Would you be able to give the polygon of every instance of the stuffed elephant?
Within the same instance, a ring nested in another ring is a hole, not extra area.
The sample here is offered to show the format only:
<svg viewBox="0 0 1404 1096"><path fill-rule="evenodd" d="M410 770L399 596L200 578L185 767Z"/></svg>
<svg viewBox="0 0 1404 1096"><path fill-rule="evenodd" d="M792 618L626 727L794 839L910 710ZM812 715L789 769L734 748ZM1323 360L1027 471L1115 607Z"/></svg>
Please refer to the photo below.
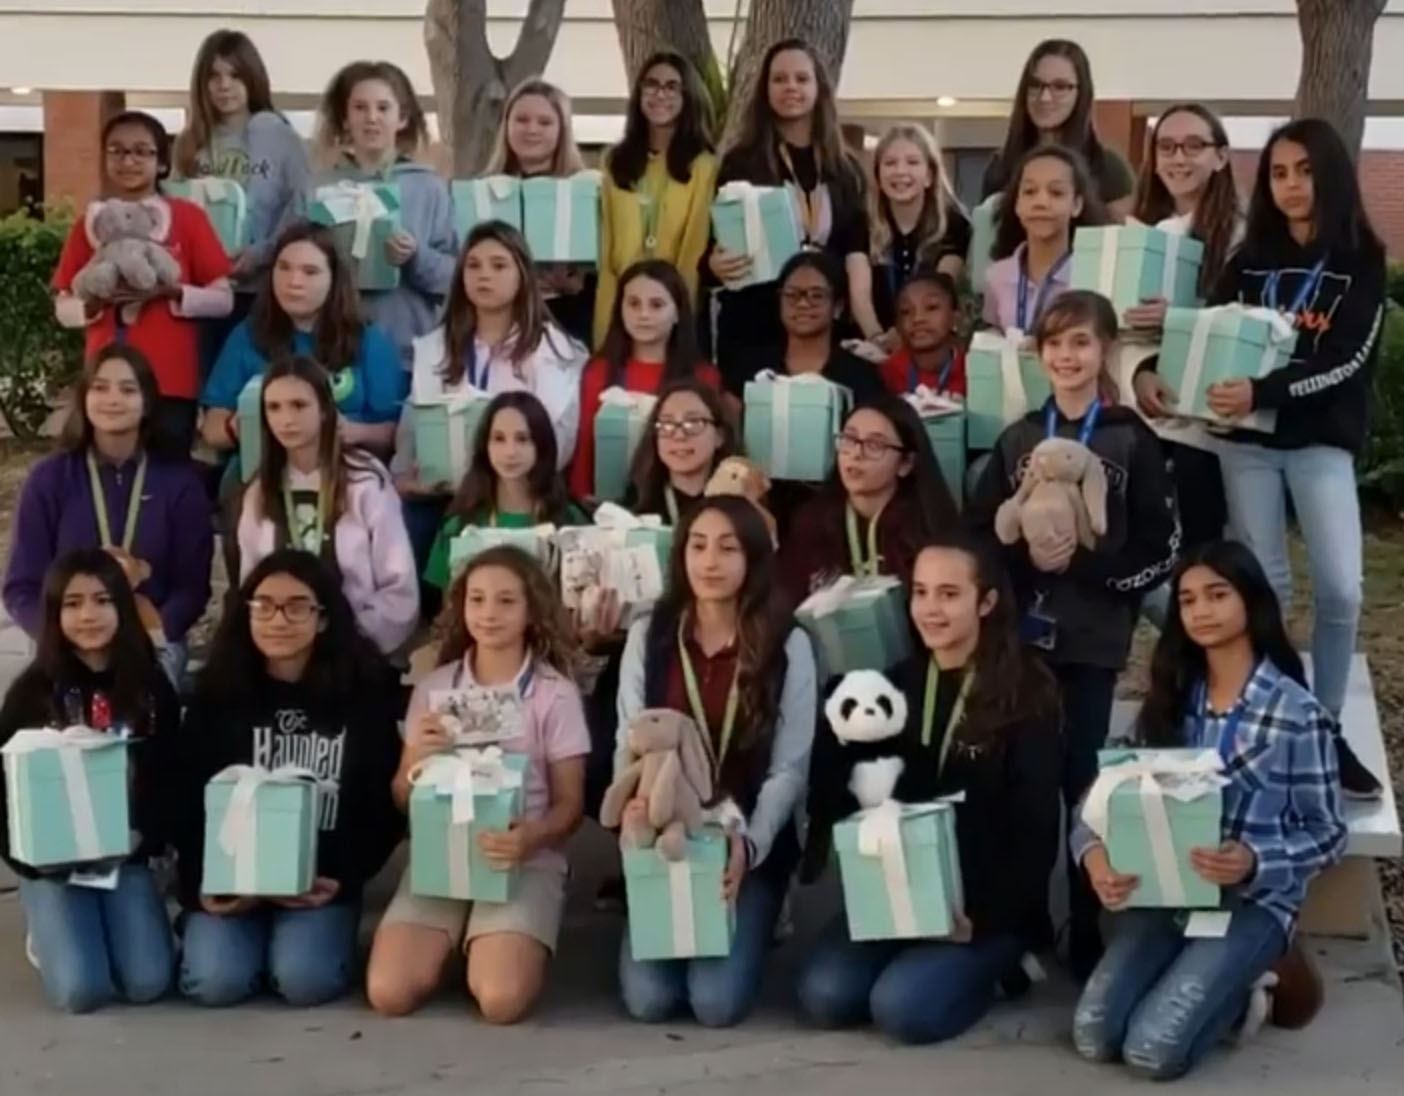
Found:
<svg viewBox="0 0 1404 1096"><path fill-rule="evenodd" d="M688 837L695 835L707 819L706 807L713 798L713 762L707 738L691 718L670 709L650 709L640 712L630 723L626 733L631 761L606 790L600 809L600 823L608 828L621 827L620 845L625 848L657 847L663 857L676 862L686 857ZM647 804L646 820L623 825L623 813L629 801L641 797Z"/></svg>
<svg viewBox="0 0 1404 1096"><path fill-rule="evenodd" d="M144 294L160 286L177 286L181 280L181 267L164 245L171 228L171 214L168 204L157 196L139 201L111 199L90 203L85 218L85 228L95 255L73 279L72 291L79 297L107 301L114 299L122 288Z"/></svg>
<svg viewBox="0 0 1404 1096"><path fill-rule="evenodd" d="M1022 538L1033 548L1071 536L1081 546L1090 550L1096 547L1096 538L1105 535L1107 527L1106 511L1108 484L1100 458L1078 441L1066 438L1049 438L1039 443L1031 453L1016 494L1000 505L995 516L995 532L1002 544L1012 545Z"/></svg>

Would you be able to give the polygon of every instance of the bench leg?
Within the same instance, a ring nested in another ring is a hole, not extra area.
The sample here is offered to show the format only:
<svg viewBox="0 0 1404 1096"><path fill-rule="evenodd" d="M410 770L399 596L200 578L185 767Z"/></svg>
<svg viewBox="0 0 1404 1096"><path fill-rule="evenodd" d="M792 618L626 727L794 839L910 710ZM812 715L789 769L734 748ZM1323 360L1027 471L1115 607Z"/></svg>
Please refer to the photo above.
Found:
<svg viewBox="0 0 1404 1096"><path fill-rule="evenodd" d="M1374 929L1374 914L1381 906L1380 884L1374 861L1365 857L1349 857L1317 876L1310 885L1299 919L1300 932L1317 935L1358 938L1370 937Z"/></svg>

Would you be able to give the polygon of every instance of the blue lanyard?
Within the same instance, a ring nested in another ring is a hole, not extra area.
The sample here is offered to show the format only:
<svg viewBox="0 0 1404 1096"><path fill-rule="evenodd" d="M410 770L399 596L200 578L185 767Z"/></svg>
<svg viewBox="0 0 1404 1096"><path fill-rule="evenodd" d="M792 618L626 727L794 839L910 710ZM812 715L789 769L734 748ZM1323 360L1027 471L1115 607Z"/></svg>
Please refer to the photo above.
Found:
<svg viewBox="0 0 1404 1096"><path fill-rule="evenodd" d="M1324 255L1310 270L1289 307L1285 311L1288 316L1296 316L1315 294L1323 278L1326 262ZM1283 271L1279 269L1271 272L1267 275L1264 286L1264 301L1268 308L1279 310L1279 292Z"/></svg>
<svg viewBox="0 0 1404 1096"><path fill-rule="evenodd" d="M1083 418L1078 437L1078 442L1084 446L1088 446L1097 425L1102 405L1100 398L1093 401ZM1050 398L1045 406L1045 416L1046 436L1051 439L1057 436L1058 411L1054 400Z"/></svg>
<svg viewBox="0 0 1404 1096"><path fill-rule="evenodd" d="M1235 753L1236 732L1245 713L1247 684L1245 683L1244 692L1232 708L1224 717L1217 744L1217 750L1227 768ZM1202 681L1196 685L1194 693L1194 706L1196 722L1196 745L1207 747L1209 717L1206 684Z"/></svg>
<svg viewBox="0 0 1404 1096"><path fill-rule="evenodd" d="M492 361L492 354L488 355L487 359L483 364L481 374L477 373L476 340L469 343L466 353L465 374L471 386L486 393Z"/></svg>
<svg viewBox="0 0 1404 1096"><path fill-rule="evenodd" d="M953 366L955 353L953 348L948 354L940 369L936 389L937 393L947 391L947 386ZM907 387L907 392L913 392L917 389L919 381L919 373L915 361L913 359L909 367Z"/></svg>
<svg viewBox="0 0 1404 1096"><path fill-rule="evenodd" d="M1030 322L1037 323L1045 307L1054 282L1071 260L1071 253L1065 253L1048 271L1039 287L1038 293L1034 300L1034 309L1031 317L1028 310L1030 287L1030 281L1027 270L1027 252L1021 254L1018 260L1018 266L1016 328L1026 332L1031 329Z"/></svg>

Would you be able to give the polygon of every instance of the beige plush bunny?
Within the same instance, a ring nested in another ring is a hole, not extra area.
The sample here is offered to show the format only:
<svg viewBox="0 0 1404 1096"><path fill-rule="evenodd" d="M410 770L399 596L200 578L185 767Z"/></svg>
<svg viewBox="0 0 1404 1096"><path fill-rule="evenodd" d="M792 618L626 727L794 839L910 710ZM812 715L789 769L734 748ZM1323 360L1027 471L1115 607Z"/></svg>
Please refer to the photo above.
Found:
<svg viewBox="0 0 1404 1096"><path fill-rule="evenodd" d="M1039 443L1030 455L1018 491L997 509L994 526L997 537L1003 544L1012 545L1022 537L1031 546L1042 545L1070 536L1088 550L1095 548L1096 538L1106 533L1107 479L1100 459L1083 444L1069 438L1050 438Z"/></svg>
<svg viewBox="0 0 1404 1096"><path fill-rule="evenodd" d="M631 761L606 790L600 809L600 823L609 829L621 826L625 806L636 796L647 801L647 821L621 827L621 848L646 848L656 846L666 859L677 861L686 858L688 837L696 834L706 819L704 809L713 797L712 759L708 741L691 718L670 709L647 709L634 718L626 732Z"/></svg>

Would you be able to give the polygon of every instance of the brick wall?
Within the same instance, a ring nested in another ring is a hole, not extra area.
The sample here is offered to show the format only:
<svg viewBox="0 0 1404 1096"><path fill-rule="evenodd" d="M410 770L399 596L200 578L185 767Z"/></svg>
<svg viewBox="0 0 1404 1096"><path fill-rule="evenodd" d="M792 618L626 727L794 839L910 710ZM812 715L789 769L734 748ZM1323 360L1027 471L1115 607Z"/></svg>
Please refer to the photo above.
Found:
<svg viewBox="0 0 1404 1096"><path fill-rule="evenodd" d="M98 195L101 184L102 157L99 147L102 127L106 120L123 109L125 96L118 92L45 91L43 95L44 125L44 187L46 200L71 200L80 207Z"/></svg>

